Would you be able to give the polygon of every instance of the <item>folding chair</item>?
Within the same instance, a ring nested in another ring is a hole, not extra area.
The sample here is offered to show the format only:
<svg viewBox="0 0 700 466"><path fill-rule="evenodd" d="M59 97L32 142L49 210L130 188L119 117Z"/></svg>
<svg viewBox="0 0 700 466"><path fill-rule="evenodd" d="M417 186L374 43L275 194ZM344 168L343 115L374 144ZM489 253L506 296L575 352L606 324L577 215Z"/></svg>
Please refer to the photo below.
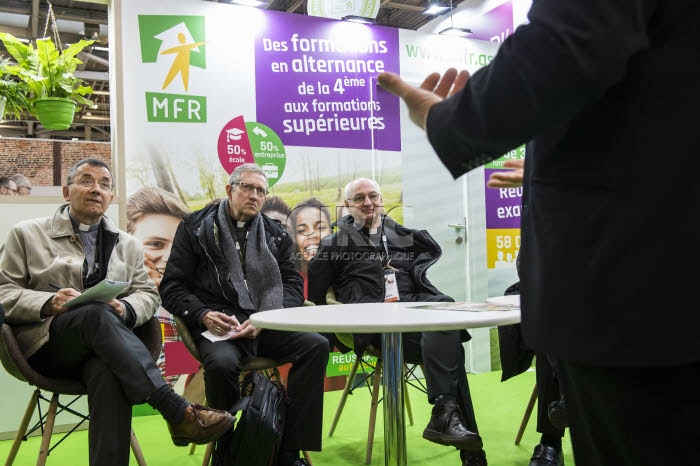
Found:
<svg viewBox="0 0 700 466"><path fill-rule="evenodd" d="M72 407L77 400L88 393L86 388L79 380L47 377L33 369L20 349L11 326L3 323L1 331L0 346L0 360L8 373L19 380L36 387L30 399L8 455L5 466L9 466L13 464L22 442L32 433L40 428L43 433L36 466L44 466L50 452L89 418L88 414L80 413ZM134 329L134 333L141 339L149 350L155 362L160 354L162 342L160 326L157 319L154 317L145 324ZM62 412L71 413L79 418L79 422L51 446L51 441L56 415ZM132 428L131 435L131 447L139 466L146 466L146 462ZM36 409L40 418L33 427L29 428L29 424ZM41 402L49 402L48 410L42 413ZM72 399L67 402L60 401L60 396L71 395ZM45 398L41 391L52 392L51 399Z"/></svg>

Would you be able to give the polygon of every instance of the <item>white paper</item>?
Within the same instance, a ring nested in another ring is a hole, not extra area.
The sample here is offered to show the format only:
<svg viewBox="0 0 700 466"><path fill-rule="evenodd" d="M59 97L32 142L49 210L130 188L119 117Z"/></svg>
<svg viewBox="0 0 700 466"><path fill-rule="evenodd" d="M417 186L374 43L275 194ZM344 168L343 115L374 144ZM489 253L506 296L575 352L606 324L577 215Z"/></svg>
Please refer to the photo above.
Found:
<svg viewBox="0 0 700 466"><path fill-rule="evenodd" d="M64 304L62 307L71 308L91 302L98 302L107 303L121 294L130 287L131 281L123 282L104 279L96 285L82 292L82 294L72 299Z"/></svg>
<svg viewBox="0 0 700 466"><path fill-rule="evenodd" d="M236 333L236 329L231 329L227 334L219 336L212 333L208 330L202 333L202 336L213 342L227 340L233 335Z"/></svg>

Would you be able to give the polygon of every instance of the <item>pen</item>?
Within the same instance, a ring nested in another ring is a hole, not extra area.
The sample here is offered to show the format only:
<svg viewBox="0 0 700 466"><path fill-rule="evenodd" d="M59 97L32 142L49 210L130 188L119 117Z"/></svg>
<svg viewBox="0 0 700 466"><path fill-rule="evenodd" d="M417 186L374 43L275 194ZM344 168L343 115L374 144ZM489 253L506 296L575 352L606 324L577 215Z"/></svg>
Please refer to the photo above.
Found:
<svg viewBox="0 0 700 466"><path fill-rule="evenodd" d="M62 288L62 287L53 283L49 283L49 286L57 290L63 289Z"/></svg>

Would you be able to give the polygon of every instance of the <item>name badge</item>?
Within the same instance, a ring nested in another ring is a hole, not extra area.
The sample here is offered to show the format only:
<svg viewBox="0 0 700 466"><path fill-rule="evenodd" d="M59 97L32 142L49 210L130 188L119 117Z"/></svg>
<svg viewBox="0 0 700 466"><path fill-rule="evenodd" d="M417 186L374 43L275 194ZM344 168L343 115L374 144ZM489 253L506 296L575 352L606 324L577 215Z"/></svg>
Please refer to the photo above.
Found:
<svg viewBox="0 0 700 466"><path fill-rule="evenodd" d="M385 288L385 302L394 302L399 301L399 293L398 289L397 278L395 274L393 269L385 269L383 276Z"/></svg>

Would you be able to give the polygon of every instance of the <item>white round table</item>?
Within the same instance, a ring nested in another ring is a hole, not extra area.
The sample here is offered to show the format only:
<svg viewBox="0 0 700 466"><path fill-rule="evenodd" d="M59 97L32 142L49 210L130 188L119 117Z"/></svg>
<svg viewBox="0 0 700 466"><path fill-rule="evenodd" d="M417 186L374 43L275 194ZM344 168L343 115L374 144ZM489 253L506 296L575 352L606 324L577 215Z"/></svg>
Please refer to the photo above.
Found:
<svg viewBox="0 0 700 466"><path fill-rule="evenodd" d="M258 327L278 330L359 333L382 333L384 372L383 382L384 398L384 420L385 466L403 466L407 465L402 380L403 357L401 332L409 332L488 327L520 323L520 310L494 311L473 311L422 309L416 307L438 304L423 302L394 302L390 303L373 303L308 306L273 310L255 313L250 318L251 323Z"/></svg>

